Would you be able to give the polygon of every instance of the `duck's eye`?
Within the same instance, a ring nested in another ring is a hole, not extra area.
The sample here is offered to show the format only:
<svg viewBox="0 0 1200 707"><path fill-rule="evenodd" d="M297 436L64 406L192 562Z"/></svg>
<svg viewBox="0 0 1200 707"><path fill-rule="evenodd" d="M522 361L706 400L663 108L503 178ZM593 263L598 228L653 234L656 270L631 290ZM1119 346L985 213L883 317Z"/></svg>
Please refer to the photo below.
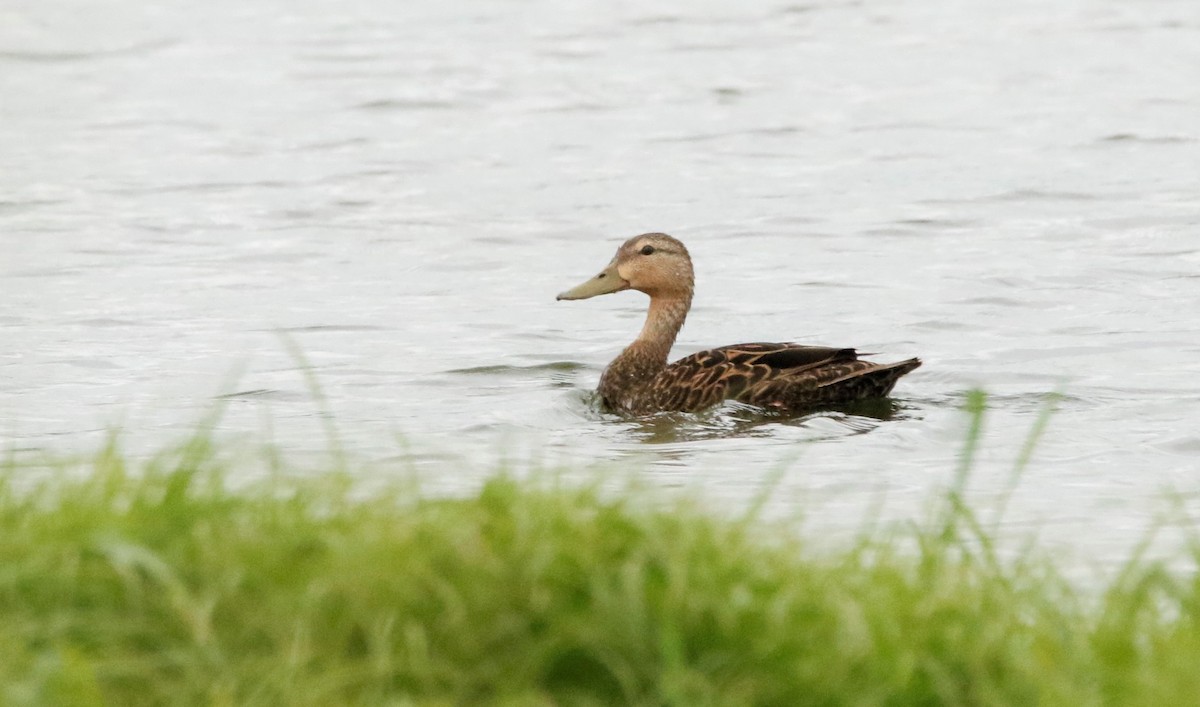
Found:
<svg viewBox="0 0 1200 707"><path fill-rule="evenodd" d="M640 251L641 254L647 256L653 254L655 250L654 246L650 245L645 245Z"/></svg>

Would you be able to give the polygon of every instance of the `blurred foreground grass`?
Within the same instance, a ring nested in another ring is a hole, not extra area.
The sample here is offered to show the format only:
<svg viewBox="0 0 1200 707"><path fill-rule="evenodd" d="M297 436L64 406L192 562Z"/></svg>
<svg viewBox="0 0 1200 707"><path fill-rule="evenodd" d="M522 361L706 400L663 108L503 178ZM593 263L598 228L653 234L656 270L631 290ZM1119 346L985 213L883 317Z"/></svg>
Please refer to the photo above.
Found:
<svg viewBox="0 0 1200 707"><path fill-rule="evenodd" d="M999 562L956 491L948 491L945 516L901 530L876 531L849 546L823 547L788 523L707 513L700 503L633 488L614 492L557 483L549 473L530 482L499 476L467 499L423 498L401 483L366 495L339 472L309 479L280 475L229 491L227 481L236 475L202 435L175 452L134 467L112 446L73 470L66 465L38 481L18 462L0 470L0 705L560 705L589 704L674 705L1182 705L1200 701L1200 581L1134 557L1107 587L1078 589L1036 552Z"/></svg>

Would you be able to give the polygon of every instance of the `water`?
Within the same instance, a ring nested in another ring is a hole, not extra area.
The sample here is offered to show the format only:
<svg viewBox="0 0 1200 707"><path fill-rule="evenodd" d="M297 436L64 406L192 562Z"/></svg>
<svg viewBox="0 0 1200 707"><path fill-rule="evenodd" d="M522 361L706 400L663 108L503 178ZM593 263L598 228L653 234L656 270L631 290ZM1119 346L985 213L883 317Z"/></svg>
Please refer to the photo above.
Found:
<svg viewBox="0 0 1200 707"><path fill-rule="evenodd" d="M903 518L949 480L964 433L963 391L980 384L992 394L984 448L970 485L984 502L999 496L1048 391L1062 390L1064 398L1008 509L1007 522L1094 558L1118 554L1164 510L1164 489L1195 497L1200 453L1200 12L1190 0L1066 2L815 2L598 4L567 9L556 3L178 2L97 5L63 0L9 0L0 12L0 433L19 454L90 448L110 426L123 426L131 448L149 450L181 435L220 400L227 405L221 434L272 439L298 457L327 450L322 417L287 341L311 362L347 451L380 467L413 465L449 489L470 485L502 455L572 463L634 459L651 484L698 487L735 507L761 491L767 470L785 468L771 498L831 529L860 523L864 509L881 503ZM654 229L683 238L697 263L697 300L675 354L741 341L790 340L879 350L883 361L919 354L927 364L898 385L889 419L839 414L767 420L738 409L646 422L600 416L587 398L604 365L638 331L646 300L636 293L558 304L553 295L598 271L625 237Z"/></svg>

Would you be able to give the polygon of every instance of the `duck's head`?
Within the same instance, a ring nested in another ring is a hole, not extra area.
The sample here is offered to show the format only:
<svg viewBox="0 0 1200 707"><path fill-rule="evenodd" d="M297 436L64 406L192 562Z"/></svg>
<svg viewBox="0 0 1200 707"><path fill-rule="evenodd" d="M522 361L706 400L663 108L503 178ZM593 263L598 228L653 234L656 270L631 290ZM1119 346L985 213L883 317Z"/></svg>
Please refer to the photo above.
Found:
<svg viewBox="0 0 1200 707"><path fill-rule="evenodd" d="M575 287L558 295L556 300L577 300L632 289L646 293L652 297L678 298L690 298L694 283L692 263L687 250L679 240L662 233L648 233L631 238L621 245L609 265L596 276Z"/></svg>

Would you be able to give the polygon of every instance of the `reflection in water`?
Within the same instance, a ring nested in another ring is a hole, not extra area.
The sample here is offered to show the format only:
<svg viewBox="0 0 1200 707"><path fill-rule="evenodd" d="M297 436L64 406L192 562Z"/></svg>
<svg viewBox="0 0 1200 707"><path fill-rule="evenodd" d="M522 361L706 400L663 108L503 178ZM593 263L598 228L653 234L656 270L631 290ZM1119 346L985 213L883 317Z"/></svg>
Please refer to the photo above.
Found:
<svg viewBox="0 0 1200 707"><path fill-rule="evenodd" d="M735 402L728 402L709 410L696 413L674 412L657 414L624 420L628 432L632 438L647 444L658 444L717 439L768 437L773 434L775 426L788 426L812 431L805 439L816 441L870 432L884 421L913 417L910 410L895 400L885 398L832 407L801 415L786 415Z"/></svg>

